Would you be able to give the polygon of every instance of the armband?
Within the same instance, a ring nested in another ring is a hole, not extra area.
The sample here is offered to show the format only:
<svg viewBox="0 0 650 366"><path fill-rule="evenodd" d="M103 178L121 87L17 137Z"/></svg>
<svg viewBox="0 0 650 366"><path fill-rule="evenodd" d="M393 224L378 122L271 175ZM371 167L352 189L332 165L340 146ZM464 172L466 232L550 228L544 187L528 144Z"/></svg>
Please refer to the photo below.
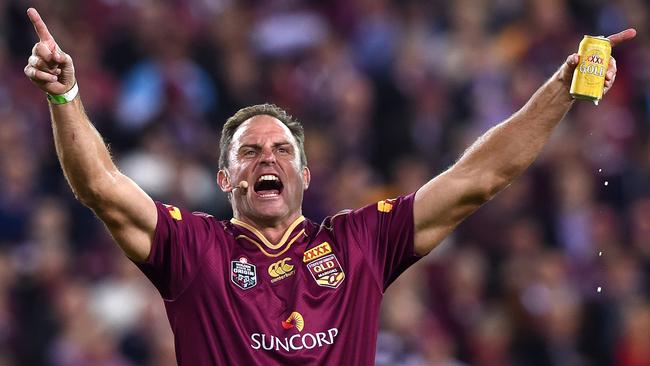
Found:
<svg viewBox="0 0 650 366"><path fill-rule="evenodd" d="M56 105L65 104L70 102L77 96L79 92L78 83L75 82L74 86L67 92L63 94L58 95L54 95L47 93L47 98L50 103Z"/></svg>

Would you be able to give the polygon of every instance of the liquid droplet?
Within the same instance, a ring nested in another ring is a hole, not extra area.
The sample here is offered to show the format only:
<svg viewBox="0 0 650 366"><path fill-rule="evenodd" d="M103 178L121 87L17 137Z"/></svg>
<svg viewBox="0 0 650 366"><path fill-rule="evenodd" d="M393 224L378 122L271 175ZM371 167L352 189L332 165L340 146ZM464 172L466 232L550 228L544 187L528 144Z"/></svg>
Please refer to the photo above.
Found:
<svg viewBox="0 0 650 366"><path fill-rule="evenodd" d="M598 285L597 292L600 293L602 289L600 285L599 287Z"/></svg>
<svg viewBox="0 0 650 366"><path fill-rule="evenodd" d="M608 186L608 181L605 181L604 184L606 186Z"/></svg>
<svg viewBox="0 0 650 366"><path fill-rule="evenodd" d="M598 256L602 256L602 253L604 252L600 251L598 255Z"/></svg>
<svg viewBox="0 0 650 366"><path fill-rule="evenodd" d="M598 169L598 172L602 172L602 169Z"/></svg>

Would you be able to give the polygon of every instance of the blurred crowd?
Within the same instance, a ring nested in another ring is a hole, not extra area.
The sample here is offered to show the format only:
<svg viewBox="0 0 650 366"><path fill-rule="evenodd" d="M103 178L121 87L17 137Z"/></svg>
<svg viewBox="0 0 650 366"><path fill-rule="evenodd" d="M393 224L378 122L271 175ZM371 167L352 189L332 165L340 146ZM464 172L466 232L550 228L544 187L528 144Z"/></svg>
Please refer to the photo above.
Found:
<svg viewBox="0 0 650 366"><path fill-rule="evenodd" d="M275 102L303 121L306 129L306 146L313 182L305 198L304 215L316 221L343 208L353 208L412 191L451 165L477 136L518 109L576 48L583 34L608 34L636 26L638 38L614 50L619 70L615 85L598 107L586 102L576 103L534 165L509 188L467 220L437 249L407 272L386 292L376 365L597 365L650 366L650 28L650 6L646 0L420 0L172 0L84 0L52 1L0 0L0 187L0 365L100 366L175 365L172 336L160 297L144 277L114 245L100 221L75 200L57 163L45 96L29 83L22 71L36 38L24 11L35 5L63 50L72 55L86 111L109 145L117 165L156 199L227 219L231 214L229 204L215 184L219 134L224 121L239 108L261 102Z"/></svg>

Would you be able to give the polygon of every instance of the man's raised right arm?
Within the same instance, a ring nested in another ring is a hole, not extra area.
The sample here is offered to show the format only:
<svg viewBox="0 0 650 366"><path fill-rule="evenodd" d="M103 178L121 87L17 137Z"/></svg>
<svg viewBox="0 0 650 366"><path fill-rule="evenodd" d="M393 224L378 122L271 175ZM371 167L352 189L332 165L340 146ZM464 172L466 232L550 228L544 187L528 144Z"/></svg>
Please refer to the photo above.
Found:
<svg viewBox="0 0 650 366"><path fill-rule="evenodd" d="M50 104L53 132L57 155L67 180L76 198L93 210L98 217L104 222L113 237L129 258L137 262L146 261L150 251L157 219L157 211L153 200L136 184L117 169L102 138L86 116L79 95L71 101L63 104ZM36 10L30 8L27 13L35 28L39 41L34 47L24 72L41 90L53 95L60 95L69 91L76 83L72 59L59 48Z"/></svg>

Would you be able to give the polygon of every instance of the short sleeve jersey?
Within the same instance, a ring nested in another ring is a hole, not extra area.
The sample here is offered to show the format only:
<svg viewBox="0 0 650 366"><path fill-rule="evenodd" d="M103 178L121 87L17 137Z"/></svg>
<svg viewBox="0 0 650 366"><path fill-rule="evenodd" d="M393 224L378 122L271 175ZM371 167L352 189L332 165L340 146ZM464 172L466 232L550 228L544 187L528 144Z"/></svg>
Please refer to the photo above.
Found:
<svg viewBox="0 0 650 366"><path fill-rule="evenodd" d="M420 258L414 253L413 199L412 195L387 200L353 211L345 211L327 218L319 225L300 216L286 231L279 243L271 243L255 228L239 220L220 221L207 214L190 212L157 202L158 220L150 255L146 261L137 265L157 288L163 298L170 324L174 334L178 365L373 365L378 329L380 301L386 288L401 273Z"/></svg>

